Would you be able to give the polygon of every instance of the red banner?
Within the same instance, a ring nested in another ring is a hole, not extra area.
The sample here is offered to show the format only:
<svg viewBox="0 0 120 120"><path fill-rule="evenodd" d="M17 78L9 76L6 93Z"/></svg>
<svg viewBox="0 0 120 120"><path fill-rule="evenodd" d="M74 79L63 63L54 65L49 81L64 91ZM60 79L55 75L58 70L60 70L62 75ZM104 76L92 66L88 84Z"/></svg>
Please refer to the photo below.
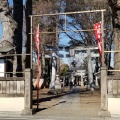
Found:
<svg viewBox="0 0 120 120"><path fill-rule="evenodd" d="M101 26L101 22L99 22L95 24L94 25L95 37L98 44L98 48L101 55L102 53L102 39Z"/></svg>
<svg viewBox="0 0 120 120"><path fill-rule="evenodd" d="M39 24L36 28L35 39L35 44L38 52L39 50Z"/></svg>
<svg viewBox="0 0 120 120"><path fill-rule="evenodd" d="M36 27L35 40L35 44L37 49L38 59L38 68L37 81L37 110L39 107L39 91L40 85L39 87L40 79L40 41L39 28L39 23L37 27Z"/></svg>
<svg viewBox="0 0 120 120"><path fill-rule="evenodd" d="M39 84L40 76L40 39L39 28L39 24L36 28L35 39L35 44L37 49L38 59L38 69L37 82L37 88L39 88Z"/></svg>

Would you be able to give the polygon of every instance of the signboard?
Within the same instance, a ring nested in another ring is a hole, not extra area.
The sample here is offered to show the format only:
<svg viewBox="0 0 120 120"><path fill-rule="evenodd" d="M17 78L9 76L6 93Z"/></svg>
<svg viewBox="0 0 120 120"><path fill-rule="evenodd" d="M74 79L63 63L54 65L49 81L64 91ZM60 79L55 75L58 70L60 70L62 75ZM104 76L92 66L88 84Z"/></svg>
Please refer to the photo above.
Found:
<svg viewBox="0 0 120 120"><path fill-rule="evenodd" d="M5 74L4 75L5 70L5 63L4 59L0 59L0 77L6 77L4 76Z"/></svg>

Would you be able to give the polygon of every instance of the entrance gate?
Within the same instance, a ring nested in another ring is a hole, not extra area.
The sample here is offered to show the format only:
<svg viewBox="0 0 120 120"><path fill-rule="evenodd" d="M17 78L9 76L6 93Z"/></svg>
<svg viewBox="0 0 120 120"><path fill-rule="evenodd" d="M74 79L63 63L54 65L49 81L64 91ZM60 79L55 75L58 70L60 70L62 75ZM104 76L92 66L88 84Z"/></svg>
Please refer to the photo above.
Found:
<svg viewBox="0 0 120 120"><path fill-rule="evenodd" d="M102 26L103 26L103 12L106 10L93 10L89 11L82 11L76 12L62 13L52 14L36 15L32 15L30 16L31 20L31 34L30 32L31 40L31 55L30 53L31 57L31 71L30 69L26 70L25 73L25 77L20 79L14 78L13 79L9 78L7 81L6 77L4 80L2 77L1 81L0 79L2 92L5 96L8 91L9 90L13 90L12 93L16 93L16 95L20 96L20 94L23 98L22 102L25 98L24 107L23 105L24 109L24 114L30 114L34 113L32 111L32 90L31 88L32 84L32 80L31 73L33 69L33 63L34 59L33 55L34 51L33 46L33 33L34 35L33 28L33 18L36 17L48 16L52 16L57 15L55 16L64 15L65 17L65 30L63 31L47 32L40 32L40 34L54 33L71 32L71 31L67 30L66 27L67 26L66 21L66 16L70 14L81 14L88 13L97 12L101 12L102 18ZM73 33L74 32L91 31L93 31L93 29L88 29L90 30L72 30ZM9 88L12 86L9 86L12 81L13 85L13 89L6 89L6 92L4 88ZM102 27L102 31L103 31L103 27ZM25 90L23 89L22 88L25 88ZM4 85L5 82L5 87ZM13 95L12 98L14 97ZM53 78L55 78L54 76ZM16 88L17 86L17 90ZM20 90L22 89L22 91ZM54 80L55 82L55 79ZM1 82L2 81L4 82ZM22 84L19 84L20 83Z"/></svg>
<svg viewBox="0 0 120 120"><path fill-rule="evenodd" d="M42 31L38 34L53 34L53 33L57 35L58 35L58 33L74 32L79 32L86 31L86 32L90 31L94 31L94 29L80 30L82 29L76 30L67 30L67 25L66 16L72 14L77 14L92 13L96 13L100 12L101 14L101 20L102 26L101 24L102 39L102 60L101 58L102 63L102 67L104 67L104 27L103 29L104 25L104 11L106 10L92 10L90 11L82 11L72 12L62 13L48 14L36 15L32 15L30 16L31 22L30 29L31 27L31 34L30 32L31 40L31 68L32 70L33 56L33 33L34 35L33 28L33 18L38 17L36 18L45 17L43 18L50 16L60 16L60 15L64 16L65 29L63 31L59 31L58 28L58 26L57 27L56 31L49 31L51 32L45 31L44 32ZM109 114L108 109L105 105L105 107L103 107L104 100L105 102L106 100L104 96L104 91L107 91L106 87L105 89L104 86L101 86L101 112L104 113L104 112L106 113L108 112ZM103 80L102 79L101 84L105 84ZM103 75L101 71L101 75L104 76L104 73ZM56 37L57 39L58 41L58 37ZM51 77L55 78L54 76ZM57 26L58 24L57 22ZM109 115L108 113L107 115ZM55 79L54 80L55 82Z"/></svg>

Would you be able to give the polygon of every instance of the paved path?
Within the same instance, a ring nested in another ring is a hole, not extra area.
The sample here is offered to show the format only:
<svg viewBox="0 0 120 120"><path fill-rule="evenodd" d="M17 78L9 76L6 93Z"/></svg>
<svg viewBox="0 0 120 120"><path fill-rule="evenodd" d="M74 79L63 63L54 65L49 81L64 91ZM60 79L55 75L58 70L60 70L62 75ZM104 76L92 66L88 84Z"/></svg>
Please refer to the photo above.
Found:
<svg viewBox="0 0 120 120"><path fill-rule="evenodd" d="M86 89L80 87L80 86L76 86L78 87L74 87L71 91L69 88L66 88L65 93L52 96L48 95L47 96L47 91L45 92L43 92L44 90L41 91L41 97L40 102L41 100L39 107L40 108L39 112L36 113L35 116L41 116L41 118L54 118L56 117L58 119L67 119L71 120L75 119L84 120L90 120L94 119L100 120L104 118L98 118L98 113L100 110L100 90L97 90L93 92L87 91L86 90Z"/></svg>

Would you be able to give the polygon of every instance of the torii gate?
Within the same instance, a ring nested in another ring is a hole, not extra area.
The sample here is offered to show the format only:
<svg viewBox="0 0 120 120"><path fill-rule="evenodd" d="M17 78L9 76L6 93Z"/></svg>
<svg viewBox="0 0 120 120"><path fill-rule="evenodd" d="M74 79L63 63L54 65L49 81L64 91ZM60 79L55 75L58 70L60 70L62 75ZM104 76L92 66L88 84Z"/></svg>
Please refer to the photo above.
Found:
<svg viewBox="0 0 120 120"><path fill-rule="evenodd" d="M64 46L60 46L58 49L60 50L64 50L69 51L69 55L63 56L62 54L58 55L54 53L56 52L54 52L56 49L55 47L48 47L46 48L52 51L53 51L52 55L48 56L45 57L49 57L52 58L52 70L51 83L50 87L52 90L53 92L54 90L55 83L56 69L56 61L57 63L56 59L57 57L64 58L77 56L83 58L88 57L88 81L89 79L88 84L88 90L94 90L93 85L93 75L92 71L91 58L94 57L98 57L100 56L98 52L96 53L94 53L94 51L99 49L98 48L97 46L82 46L72 47ZM76 54L81 52L84 51L84 53L82 55L78 54ZM83 79L81 79L81 83L83 83Z"/></svg>
<svg viewBox="0 0 120 120"><path fill-rule="evenodd" d="M78 46L76 47L71 47L70 50L70 56L77 56L83 58L88 57L88 90L94 90L93 83L93 75L92 71L91 58L94 57L99 57L99 53L94 53L95 50L98 50L98 47L96 46ZM81 52L84 51L84 53L82 55L78 54L76 54ZM83 79L81 79L81 83L83 83Z"/></svg>

